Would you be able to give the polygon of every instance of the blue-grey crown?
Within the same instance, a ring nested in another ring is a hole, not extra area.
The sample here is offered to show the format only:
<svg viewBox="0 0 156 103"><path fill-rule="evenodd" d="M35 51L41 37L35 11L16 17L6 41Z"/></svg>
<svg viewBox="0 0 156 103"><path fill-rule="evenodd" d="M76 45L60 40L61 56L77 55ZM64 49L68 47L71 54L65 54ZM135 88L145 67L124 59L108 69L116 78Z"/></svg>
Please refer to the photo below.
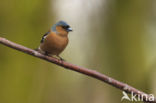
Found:
<svg viewBox="0 0 156 103"><path fill-rule="evenodd" d="M63 21L60 21L55 24L58 26L68 26L68 24L67 23Z"/></svg>
<svg viewBox="0 0 156 103"><path fill-rule="evenodd" d="M57 26L70 27L65 21L60 21L58 22L52 26L52 31L56 32L56 26Z"/></svg>

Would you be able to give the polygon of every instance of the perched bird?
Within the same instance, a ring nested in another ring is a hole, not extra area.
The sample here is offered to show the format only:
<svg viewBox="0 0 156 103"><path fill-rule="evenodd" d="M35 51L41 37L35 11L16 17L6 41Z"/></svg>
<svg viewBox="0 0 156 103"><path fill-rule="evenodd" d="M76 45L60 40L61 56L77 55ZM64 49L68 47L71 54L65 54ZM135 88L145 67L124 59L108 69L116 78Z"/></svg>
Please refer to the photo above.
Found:
<svg viewBox="0 0 156 103"><path fill-rule="evenodd" d="M59 55L66 47L68 43L68 32L72 31L72 29L67 23L63 21L60 21L58 22L52 26L52 28L44 35L42 37L39 48L38 49L40 52L45 54L46 55L50 56L54 56L54 55L58 57L62 60L63 60Z"/></svg>

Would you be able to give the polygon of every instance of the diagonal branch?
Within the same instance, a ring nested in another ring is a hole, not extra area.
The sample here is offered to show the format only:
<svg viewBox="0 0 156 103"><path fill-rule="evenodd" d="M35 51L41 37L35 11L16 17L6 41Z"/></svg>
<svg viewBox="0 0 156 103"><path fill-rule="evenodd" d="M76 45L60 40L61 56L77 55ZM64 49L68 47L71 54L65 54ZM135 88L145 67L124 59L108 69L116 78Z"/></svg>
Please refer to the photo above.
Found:
<svg viewBox="0 0 156 103"><path fill-rule="evenodd" d="M28 54L33 56L47 61L63 67L67 69L81 73L102 81L106 83L119 89L128 93L132 93L138 96L140 95L144 95L143 97L143 101L146 102L152 103L156 103L156 99L154 97L154 101L149 101L151 97L151 96L141 91L138 91L140 90L133 88L135 87L129 86L129 85L116 80L110 77L98 72L94 70L92 70L82 67L76 65L63 61L60 60L53 57L50 57L40 53L39 52L34 50L21 45L15 43L8 40L4 38L0 37L0 43L9 47L17 50ZM147 95L147 99L146 97L145 95Z"/></svg>

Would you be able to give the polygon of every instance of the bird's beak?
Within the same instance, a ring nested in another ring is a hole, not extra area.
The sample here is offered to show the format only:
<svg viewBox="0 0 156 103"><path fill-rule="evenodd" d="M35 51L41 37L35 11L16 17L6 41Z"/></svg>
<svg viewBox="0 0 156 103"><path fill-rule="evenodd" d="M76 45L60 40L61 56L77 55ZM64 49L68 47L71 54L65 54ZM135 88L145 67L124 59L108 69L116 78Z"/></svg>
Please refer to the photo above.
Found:
<svg viewBox="0 0 156 103"><path fill-rule="evenodd" d="M73 31L72 28L68 28L67 31L69 32Z"/></svg>

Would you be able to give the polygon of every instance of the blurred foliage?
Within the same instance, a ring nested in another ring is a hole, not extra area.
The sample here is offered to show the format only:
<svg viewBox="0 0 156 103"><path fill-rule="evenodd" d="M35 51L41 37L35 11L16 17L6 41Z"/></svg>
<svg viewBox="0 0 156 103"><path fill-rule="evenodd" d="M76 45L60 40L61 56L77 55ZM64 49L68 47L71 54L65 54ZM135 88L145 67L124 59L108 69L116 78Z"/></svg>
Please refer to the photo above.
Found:
<svg viewBox="0 0 156 103"><path fill-rule="evenodd" d="M112 12L109 16L106 29L108 35L106 36L107 40L108 54L109 55L107 59L110 66L111 72L112 70L111 74L114 78L118 78L118 80L123 81L135 87L148 93L151 87L150 85L149 76L150 76L148 67L147 66L147 58L145 54L146 47L145 49L144 47L145 37L147 33L147 29L146 26L148 22L149 14L150 10L151 10L150 6L150 1L142 0L130 0L126 1L122 0L119 0L114 3L113 8L113 9L109 11ZM115 96L119 93L115 92ZM120 97L121 96L117 97L120 98Z"/></svg>
<svg viewBox="0 0 156 103"><path fill-rule="evenodd" d="M152 0L95 0L78 0L35 0L31 1L29 0L25 1L15 0L0 0L0 36L5 37L10 40L31 48L37 48L39 44L42 35L59 19L68 21L75 31L70 36L69 47L62 53L66 60L75 64L94 69L100 72L127 83L143 91L150 93L154 93L155 87L154 77L156 71L152 68L155 68L154 59L150 64L148 60L148 55L154 58L153 54L149 53L154 53L154 49L151 50L147 42L152 40L155 36L151 37L149 34L147 25L149 25L152 11ZM0 45L0 103L74 103L86 103L121 102L122 92L112 87L101 82L81 74L66 70L52 64L27 55L6 47ZM128 101L122 101L125 103Z"/></svg>
<svg viewBox="0 0 156 103"><path fill-rule="evenodd" d="M0 102L3 103L29 103L27 102L34 103L39 103L39 99L42 95L41 96L42 86L42 82L44 82L47 77L44 73L49 72L45 69L38 68L40 67L45 68L49 66L43 65L44 63L41 62L32 57L26 55L18 52L9 48L8 48L1 46L0 49L0 56L1 58L0 63L1 67L0 72L0 92L1 90L0 97ZM50 11L49 9L51 0L46 2L43 0L32 0L34 1L29 0L25 1L15 0L6 0L4 1L0 1L0 28L0 36L6 37L7 38L11 40L31 48L36 48L39 44L40 39L44 32L48 31L47 30L52 24L50 23L53 18L51 14L50 16ZM41 77L40 79L36 77ZM34 95L33 96L34 93L38 93Z"/></svg>
<svg viewBox="0 0 156 103"><path fill-rule="evenodd" d="M145 26L145 22L146 24L148 19L148 14L151 9L150 8L150 1L129 0L129 1L120 0L116 2L113 12L114 12L113 16L111 15L108 21L108 25L107 29L108 35L107 37L108 41L109 56L110 54L109 62L111 66L113 69L114 75L126 82L130 84L134 84L136 87L144 89L149 84L148 81L145 82L147 70L147 66L145 54L145 49L143 46L145 35L147 34L147 30ZM121 75L120 73L122 73L122 77Z"/></svg>

